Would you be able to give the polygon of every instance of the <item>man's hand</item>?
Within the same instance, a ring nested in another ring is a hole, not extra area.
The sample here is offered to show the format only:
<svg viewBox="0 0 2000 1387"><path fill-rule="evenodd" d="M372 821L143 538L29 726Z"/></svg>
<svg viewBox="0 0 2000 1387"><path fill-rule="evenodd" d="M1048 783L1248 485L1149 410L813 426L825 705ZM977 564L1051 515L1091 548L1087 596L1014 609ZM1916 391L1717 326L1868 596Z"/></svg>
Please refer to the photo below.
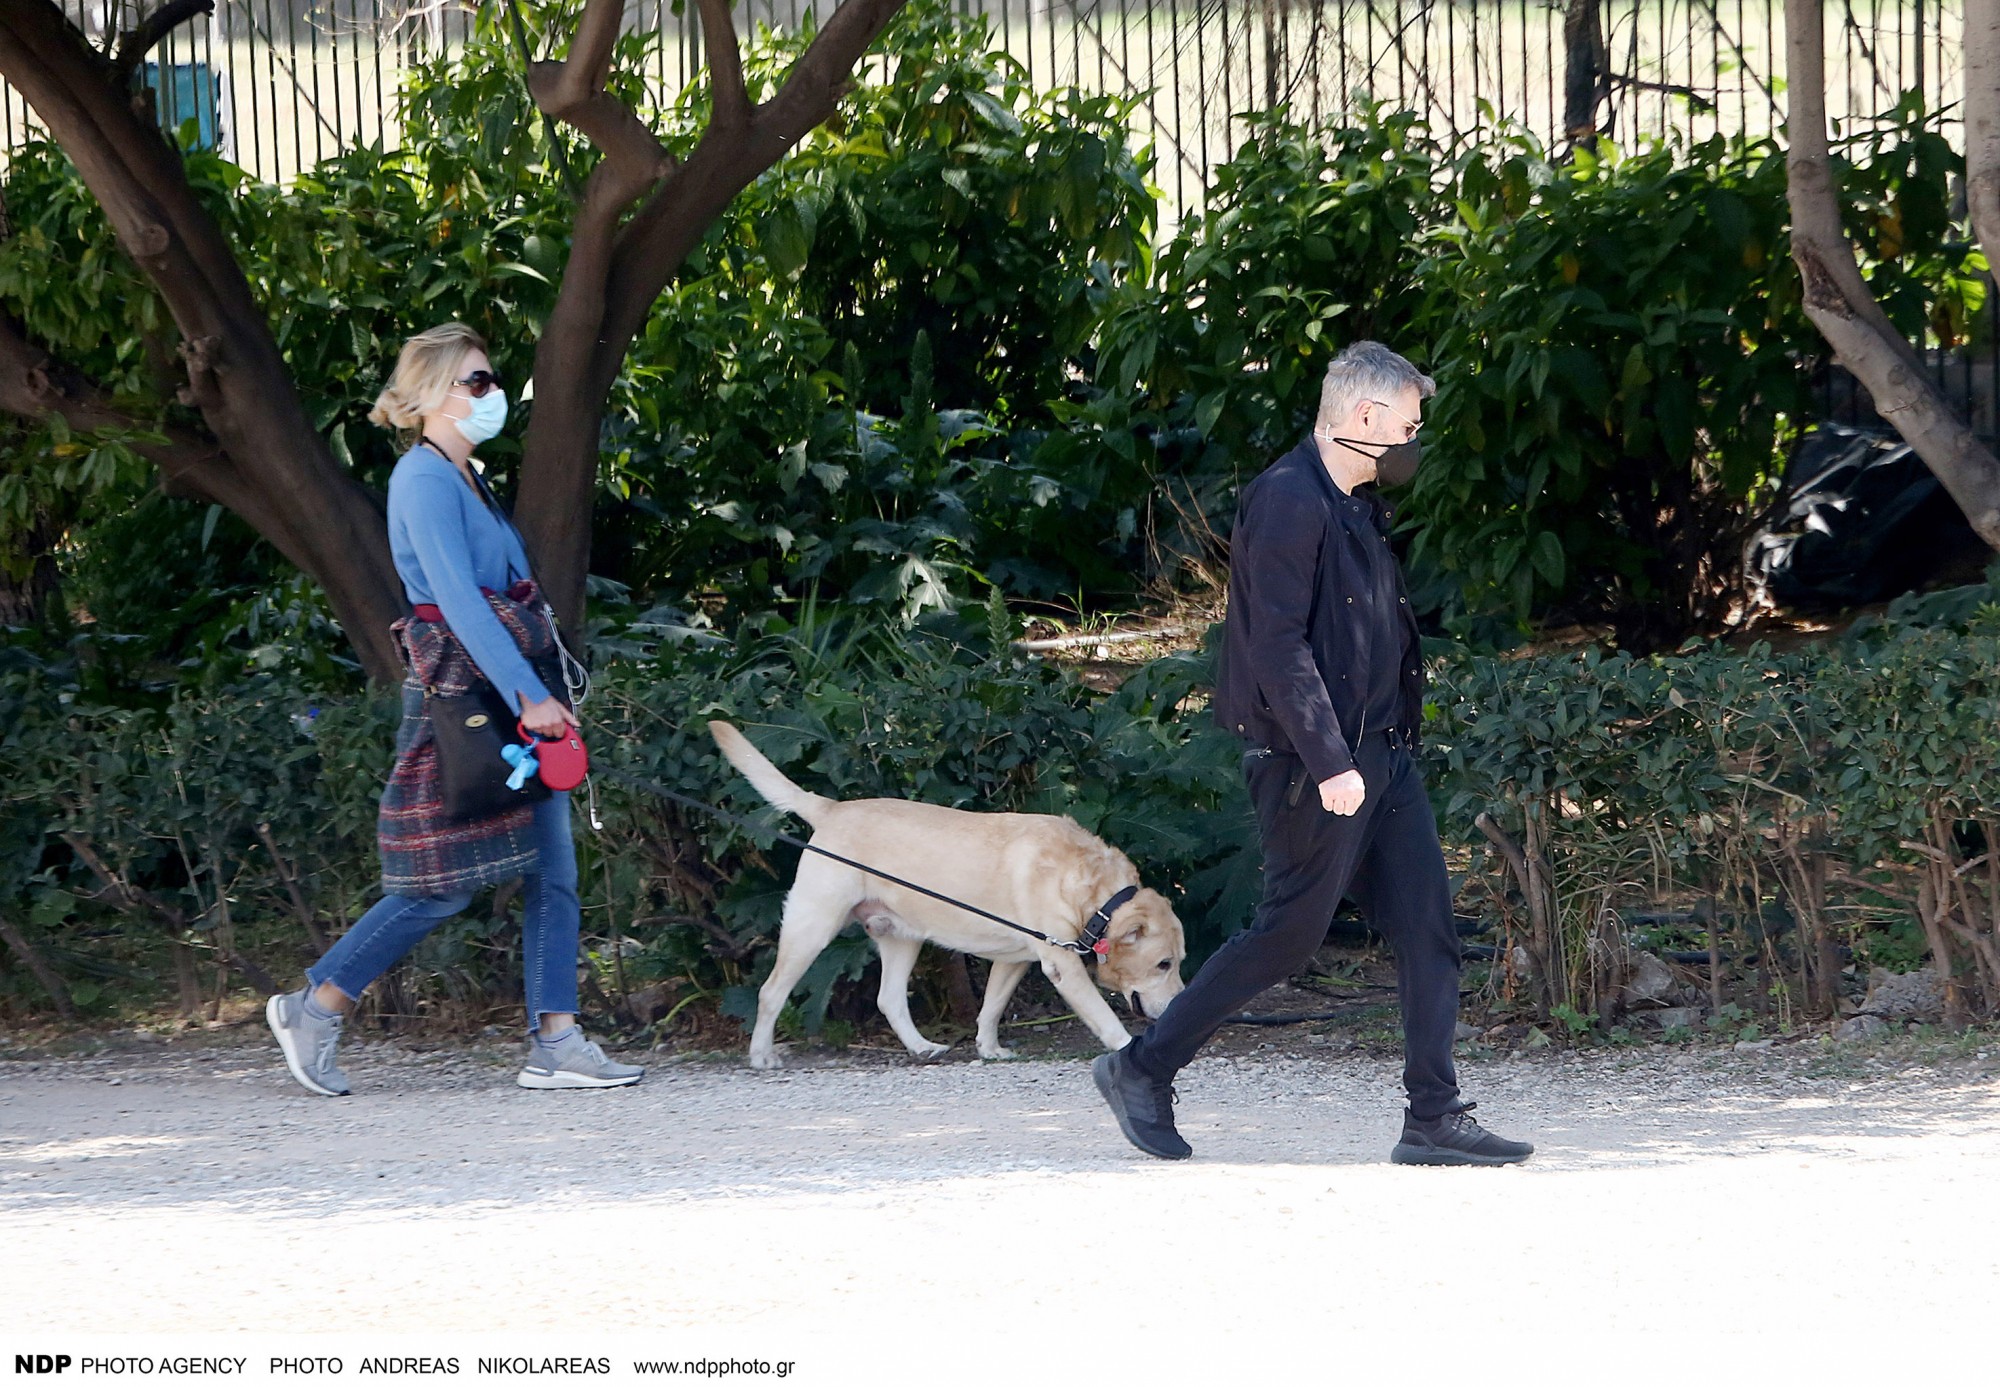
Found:
<svg viewBox="0 0 2000 1387"><path fill-rule="evenodd" d="M1346 816L1354 815L1363 804L1366 795L1365 782L1358 770L1351 770L1319 783L1319 794L1323 808L1328 812Z"/></svg>
<svg viewBox="0 0 2000 1387"><path fill-rule="evenodd" d="M531 700L520 694L521 701L521 723L531 732L546 738L559 738L572 726L577 725L574 715L558 700L553 697L538 701Z"/></svg>

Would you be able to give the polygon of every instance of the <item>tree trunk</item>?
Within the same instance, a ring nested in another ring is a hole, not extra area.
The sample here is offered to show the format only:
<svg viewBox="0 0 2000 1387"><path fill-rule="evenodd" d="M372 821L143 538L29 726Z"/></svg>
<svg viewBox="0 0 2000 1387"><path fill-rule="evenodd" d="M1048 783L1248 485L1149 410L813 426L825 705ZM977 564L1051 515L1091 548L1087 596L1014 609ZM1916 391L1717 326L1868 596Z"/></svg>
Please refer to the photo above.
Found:
<svg viewBox="0 0 2000 1387"><path fill-rule="evenodd" d="M731 200L837 109L858 60L906 0L843 0L767 101L750 102L727 0L696 0L709 70L712 118L686 162L675 164L641 121L605 91L623 0L590 0L564 62L535 64L530 88L541 110L579 130L605 153L584 191L558 296L536 350L534 411L525 440L516 513L537 572L562 622L576 628L582 620L603 410L629 349L662 291Z"/></svg>
<svg viewBox="0 0 2000 1387"><path fill-rule="evenodd" d="M176 151L124 91L123 67L93 50L52 0L12 0L0 8L0 74L27 101L103 207L122 247L155 285L179 330L187 381L181 400L200 409L218 449L190 466L184 481L235 512L295 564L319 581L370 676L387 681L401 672L388 627L407 610L391 561L381 502L342 469L303 410L269 326L220 230L195 199Z"/></svg>
<svg viewBox="0 0 2000 1387"><path fill-rule="evenodd" d="M1596 111L1607 93L1607 54L1602 33L1601 0L1569 0L1564 19L1564 41L1566 57L1564 123L1565 136L1574 145L1591 141L1599 134Z"/></svg>
<svg viewBox="0 0 2000 1387"><path fill-rule="evenodd" d="M13 554L0 553L0 627L39 628L59 611L60 573L54 556L63 528L46 511L37 513L11 546Z"/></svg>
<svg viewBox="0 0 2000 1387"><path fill-rule="evenodd" d="M1967 181L1968 206L1974 231L1990 266L2000 265L2000 0L1966 0L1963 24Z"/></svg>
<svg viewBox="0 0 2000 1387"><path fill-rule="evenodd" d="M1878 412L1922 458L1986 544L2000 550L2000 461L1949 411L1914 348L1898 334L1866 287L1842 225L1838 192L1833 181L1826 134L1822 8L1820 0L1787 0L1788 85L1788 189L1793 221L1792 252L1802 276L1805 310L1843 364L1869 390ZM1990 28L1990 22L1976 23L1969 8L1967 34Z"/></svg>

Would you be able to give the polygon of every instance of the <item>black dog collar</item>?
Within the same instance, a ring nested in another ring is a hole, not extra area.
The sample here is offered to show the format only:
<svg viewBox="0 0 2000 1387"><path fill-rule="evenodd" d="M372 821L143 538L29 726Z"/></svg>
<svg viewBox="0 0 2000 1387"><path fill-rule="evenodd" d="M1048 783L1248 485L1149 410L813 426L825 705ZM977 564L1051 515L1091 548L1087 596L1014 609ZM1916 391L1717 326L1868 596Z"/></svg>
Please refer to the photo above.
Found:
<svg viewBox="0 0 2000 1387"><path fill-rule="evenodd" d="M1108 953L1109 945L1105 938L1112 915L1135 896L1140 888L1136 884L1121 889L1094 912L1087 922L1079 940L1079 952L1083 952L1085 948L1101 957Z"/></svg>

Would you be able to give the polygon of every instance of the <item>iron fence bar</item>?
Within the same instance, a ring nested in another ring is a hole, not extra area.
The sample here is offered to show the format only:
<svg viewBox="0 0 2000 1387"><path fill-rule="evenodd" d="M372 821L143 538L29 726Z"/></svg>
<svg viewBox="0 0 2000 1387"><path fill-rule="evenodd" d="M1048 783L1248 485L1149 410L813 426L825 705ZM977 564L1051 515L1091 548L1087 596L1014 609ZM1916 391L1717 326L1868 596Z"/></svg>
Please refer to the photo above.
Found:
<svg viewBox="0 0 2000 1387"><path fill-rule="evenodd" d="M320 61L318 29L308 16L304 16L307 35L312 90L311 99L315 110L323 112L325 108L322 102L320 82ZM325 142L320 125L314 127L315 165L325 158ZM293 33L296 40L296 24L300 18L299 11L302 0L287 0L287 13L294 26Z"/></svg>
<svg viewBox="0 0 2000 1387"><path fill-rule="evenodd" d="M1528 72L1528 0L1520 0L1520 75L1515 81L1525 95L1532 81ZM1519 122L1529 130L1534 130L1534 123L1525 107ZM1502 0L1502 6L1506 6L1506 0ZM1506 8L1502 8L1502 14L1506 14Z"/></svg>
<svg viewBox="0 0 2000 1387"><path fill-rule="evenodd" d="M1176 147L1181 156L1175 163L1176 215L1185 218L1188 203L1186 181L1187 170L1185 137L1186 125L1183 107L1183 93L1177 16L1178 5L1171 11L1177 18L1168 25L1170 81L1173 95L1174 126ZM1149 39L1149 51L1157 52L1157 37ZM1149 12L1155 11L1154 0L1148 0ZM1157 33L1157 19L1148 22Z"/></svg>
<svg viewBox="0 0 2000 1387"><path fill-rule="evenodd" d="M1925 0L1913 0L1914 18L1914 32L1913 55L1915 70L1914 88L1920 92L1925 88L1925 56L1924 45L1925 23Z"/></svg>
<svg viewBox="0 0 2000 1387"><path fill-rule="evenodd" d="M1232 38L1232 23L1229 0L1215 0L1214 9L1217 15L1220 34L1220 82L1222 102L1221 125L1222 163L1228 162L1229 143L1237 104L1232 93L1232 81L1235 48Z"/></svg>
<svg viewBox="0 0 2000 1387"><path fill-rule="evenodd" d="M1765 53L1772 56L1773 61L1778 50L1775 43L1774 14L1778 0L1765 0L1764 7Z"/></svg>
<svg viewBox="0 0 2000 1387"><path fill-rule="evenodd" d="M1695 73L1695 26L1692 0L1674 0L1680 7L1684 16L1683 76L1685 85L1691 94L1696 90ZM1696 109L1694 100L1690 96L1688 120L1692 128L1701 113Z"/></svg>
<svg viewBox="0 0 2000 1387"><path fill-rule="evenodd" d="M275 0L285 5L287 41L283 57L276 41L277 36L274 0L266 0L266 13L271 22L270 42L267 49L274 65L282 62L293 89L294 118L291 123L293 134L293 175L307 166L304 144L304 122L297 118L299 104L307 99L297 65L298 50L295 20L291 16L291 0ZM274 77L274 109L276 104ZM282 173L281 168L273 171Z"/></svg>
<svg viewBox="0 0 2000 1387"><path fill-rule="evenodd" d="M357 137L364 142L369 108L364 96L364 82L367 66L362 43L364 29L359 8L360 0L346 0L350 23L350 51L352 59L352 87L355 103ZM378 107L375 114L379 123L380 111Z"/></svg>
<svg viewBox="0 0 2000 1387"><path fill-rule="evenodd" d="M1481 64L1480 19L1480 8L1476 0L1469 8L1471 34L1470 38L1469 59L1473 80L1473 120L1476 124L1481 119L1480 110L1484 75Z"/></svg>
<svg viewBox="0 0 2000 1387"><path fill-rule="evenodd" d="M1403 0L1283 0L1105 0L1027 1L1017 17L1013 0L956 0L958 9L996 19L1000 41L1039 85L1086 87L1088 44L1098 92L1150 93L1134 120L1176 167L1156 173L1178 207L1196 207L1217 167L1241 142L1231 118L1252 103L1285 101L1320 120L1345 107L1355 86L1418 110L1429 125L1455 134L1482 125L1480 102L1556 144L1562 138L1561 6L1538 0ZM358 141L389 140L398 75L439 47L462 41L466 19L460 10L424 14L428 43L410 43L379 0L220 0L220 10L168 34L157 53L162 124L211 113L236 160L263 178L283 179ZM1724 17L1719 0L1606 1L1600 19L1617 78L1601 110L1601 126L1624 141L1679 129L1698 139L1718 132L1767 133L1785 117L1772 80L1782 74L1776 3L1763 3L1761 52L1751 34L1759 17L1741 0ZM1845 68L1830 84L1843 122L1873 117L1911 89L1955 131L1962 2L1842 0L1843 40L1828 57ZM657 42L647 64L662 109L701 72L698 22L671 23L668 0L632 0L638 25L652 25ZM0 141L14 148L41 128L15 91L0 92ZM796 25L809 9L793 0L741 0L749 27ZM193 110L184 108L192 66L206 71ZM88 5L58 0L73 23L89 23Z"/></svg>
<svg viewBox="0 0 2000 1387"><path fill-rule="evenodd" d="M384 82L382 55L384 34L382 21L381 0L369 0L369 29L373 48L378 137L386 149L389 145L387 122L391 106ZM402 144L400 137L395 143Z"/></svg>
<svg viewBox="0 0 2000 1387"><path fill-rule="evenodd" d="M345 131L347 126L343 116L343 105L341 85L342 66L340 52L339 0L327 0L329 53L332 66L331 83L334 108L334 124L337 131ZM356 133L360 116L360 110L357 87L355 105ZM337 141L336 154L345 142ZM353 50L353 40L350 34L349 49ZM355 67L358 74L358 58Z"/></svg>
<svg viewBox="0 0 2000 1387"><path fill-rule="evenodd" d="M1741 132L1747 124L1748 116L1747 88L1745 84L1747 61L1743 56L1740 44L1736 44L1736 51L1738 55L1737 80L1736 126ZM1736 23L1733 33L1740 35L1743 31L1743 14L1744 0L1736 0ZM1722 23L1719 13L1711 0L1710 9L1719 29Z"/></svg>
<svg viewBox="0 0 2000 1387"><path fill-rule="evenodd" d="M1044 33L1047 43L1048 65L1046 76L1036 86L1048 86L1060 83L1056 27L1056 0L1042 0L1043 6Z"/></svg>
<svg viewBox="0 0 2000 1387"><path fill-rule="evenodd" d="M188 44L191 74L195 78L194 111L198 131L205 97L212 110L212 135L218 155L224 135L221 105L217 88L217 72L214 62L210 17L202 16L191 24Z"/></svg>
<svg viewBox="0 0 2000 1387"><path fill-rule="evenodd" d="M1121 61L1120 65L1121 71L1128 74L1127 81L1132 70L1131 51L1131 11L1130 0L1119 0L1118 7ZM1150 82L1148 88L1149 94L1147 99L1150 105Z"/></svg>

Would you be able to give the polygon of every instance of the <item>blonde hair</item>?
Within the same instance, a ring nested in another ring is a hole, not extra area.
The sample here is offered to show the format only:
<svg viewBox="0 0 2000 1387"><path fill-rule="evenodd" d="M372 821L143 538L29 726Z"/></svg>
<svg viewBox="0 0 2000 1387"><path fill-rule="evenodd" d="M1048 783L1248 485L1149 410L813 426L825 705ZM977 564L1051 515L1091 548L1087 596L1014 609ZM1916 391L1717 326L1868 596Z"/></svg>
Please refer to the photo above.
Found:
<svg viewBox="0 0 2000 1387"><path fill-rule="evenodd" d="M404 343L388 383L379 394L367 418L376 425L395 430L407 440L419 432L425 417L439 409L455 384L458 367L470 350L486 351L485 340L473 327L452 321L418 333Z"/></svg>

